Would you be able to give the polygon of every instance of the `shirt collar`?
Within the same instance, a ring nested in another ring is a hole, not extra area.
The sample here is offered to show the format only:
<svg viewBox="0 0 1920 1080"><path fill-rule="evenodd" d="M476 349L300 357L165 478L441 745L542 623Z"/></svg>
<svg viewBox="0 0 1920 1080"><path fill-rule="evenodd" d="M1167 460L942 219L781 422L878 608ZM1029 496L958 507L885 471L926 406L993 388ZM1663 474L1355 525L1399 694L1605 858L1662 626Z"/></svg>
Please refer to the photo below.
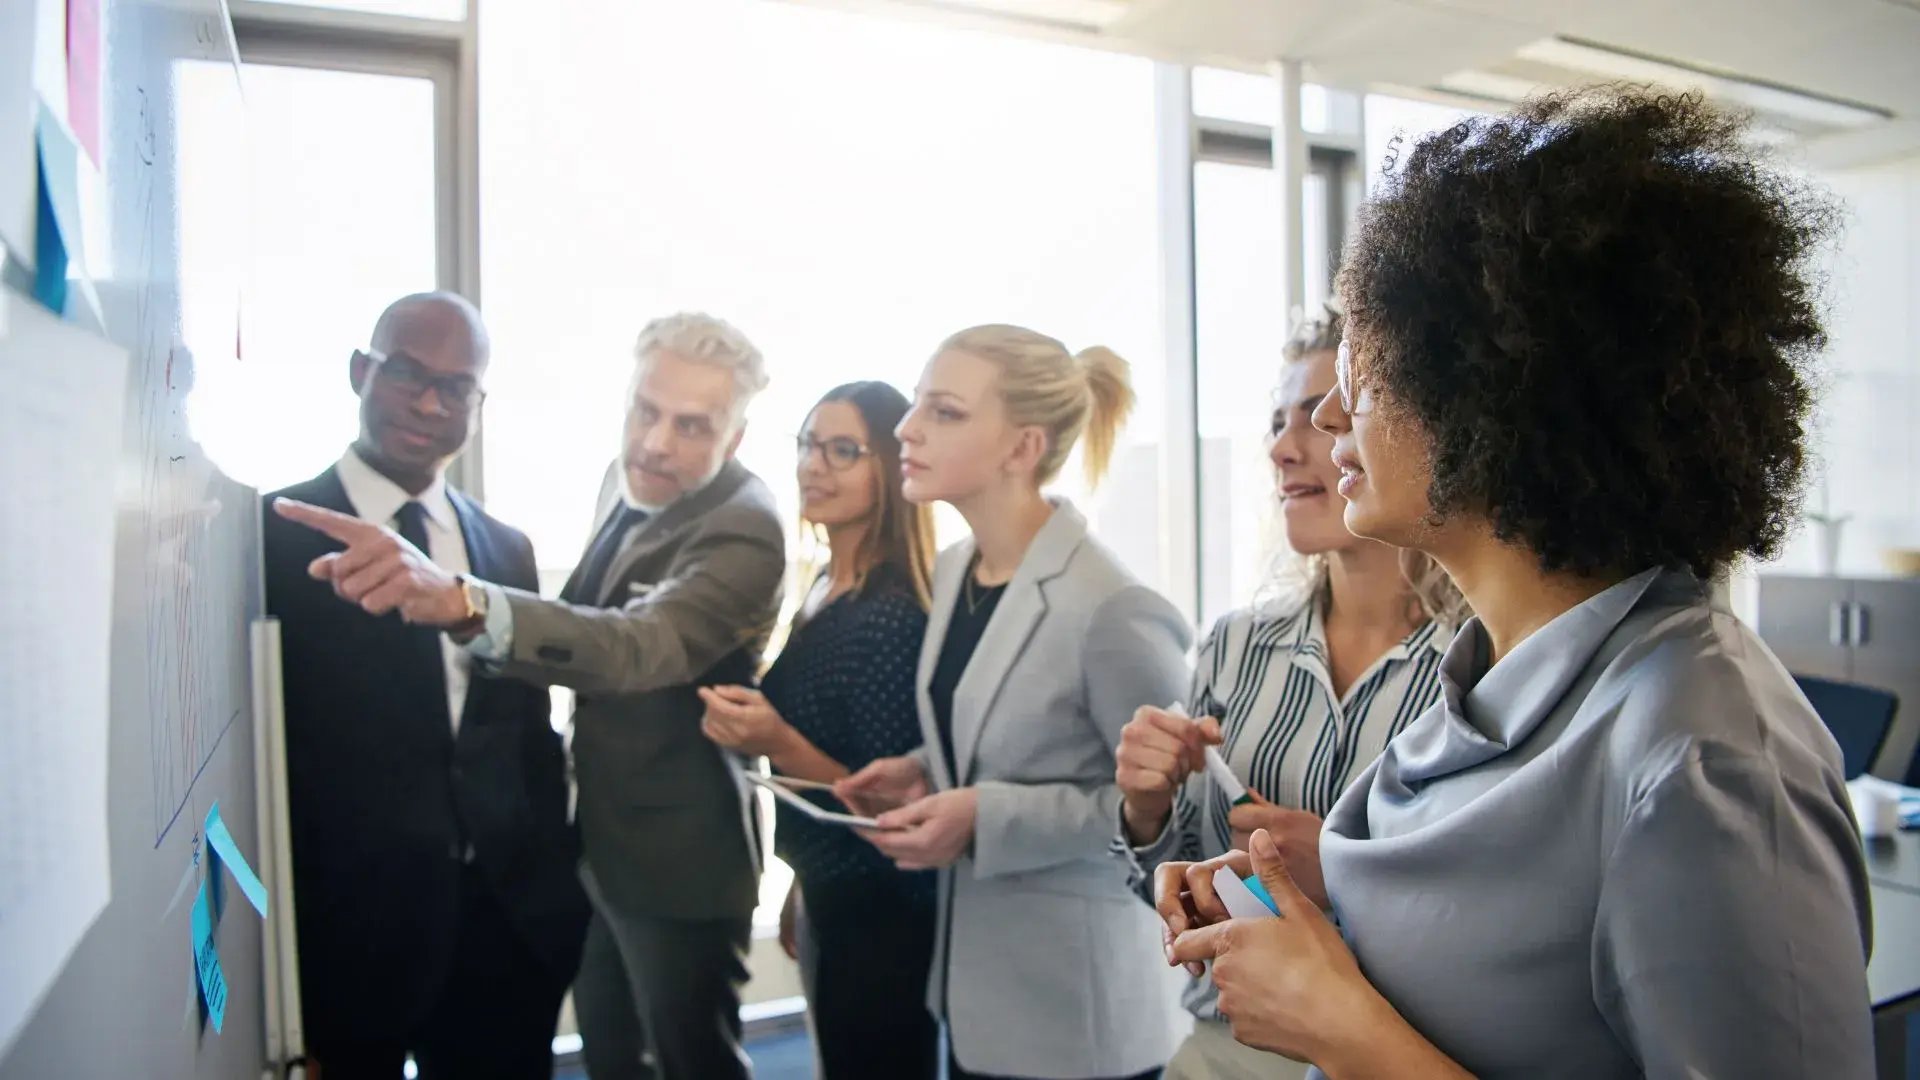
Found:
<svg viewBox="0 0 1920 1080"><path fill-rule="evenodd" d="M1510 654L1489 668L1490 640L1479 618L1470 619L1454 637L1440 665L1445 714L1444 723L1411 729L1393 745L1398 780L1411 784L1453 773L1495 758L1522 742L1552 712L1601 647L1664 571L1655 567L1620 582L1567 611L1522 641Z"/></svg>
<svg viewBox="0 0 1920 1080"><path fill-rule="evenodd" d="M384 525L392 520L403 505L410 501L420 502L431 520L446 532L459 532L458 518L452 505L443 475L437 473L428 488L416 496L410 493L366 463L354 448L349 448L337 464L336 470L348 498L361 518Z"/></svg>

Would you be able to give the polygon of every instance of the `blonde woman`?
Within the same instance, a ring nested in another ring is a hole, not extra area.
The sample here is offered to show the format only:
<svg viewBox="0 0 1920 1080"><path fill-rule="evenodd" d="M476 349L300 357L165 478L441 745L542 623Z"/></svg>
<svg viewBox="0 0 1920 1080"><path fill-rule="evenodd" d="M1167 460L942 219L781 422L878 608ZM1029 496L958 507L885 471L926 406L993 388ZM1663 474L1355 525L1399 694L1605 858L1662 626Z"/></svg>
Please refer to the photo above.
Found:
<svg viewBox="0 0 1920 1080"><path fill-rule="evenodd" d="M933 604L916 682L924 746L916 754L876 761L837 786L844 799L870 809L889 807L868 839L903 868L941 868L938 932L928 1002L949 1033L949 1077L1097 1078L1156 1075L1171 1050L1172 1015L1155 920L1130 891L1125 872L1107 853L1120 801L1111 766L1122 728L1140 701L1169 701L1185 690L1190 632L1174 608L1128 573L1067 501L1042 494L1082 438L1089 479L1098 481L1132 401L1126 363L1103 347L1072 355L1055 339L1010 325L960 331L943 344L923 371L914 406L900 425L905 495L915 503L948 502L966 518L974 536L944 552L936 565Z"/></svg>
<svg viewBox="0 0 1920 1080"><path fill-rule="evenodd" d="M1196 721L1144 706L1123 731L1115 776L1123 796L1120 851L1143 888L1157 866L1168 860L1197 861L1245 847L1252 830L1264 828L1276 839L1297 882L1324 906L1318 851L1322 817L1353 778L1381 754L1387 743L1439 697L1439 662L1461 615L1459 594L1431 559L1354 536L1344 522L1331 436L1312 427L1312 412L1336 386L1335 357L1343 330L1337 313L1302 326L1286 346L1268 439L1290 558L1270 598L1222 617L1203 641L1189 704ZM1216 990L1208 975L1194 977L1182 999L1197 1023L1166 1069L1167 1080L1264 1080L1305 1074L1305 1065L1239 1044L1216 1008ZM1202 766L1202 747L1212 743L1255 800L1236 806Z"/></svg>

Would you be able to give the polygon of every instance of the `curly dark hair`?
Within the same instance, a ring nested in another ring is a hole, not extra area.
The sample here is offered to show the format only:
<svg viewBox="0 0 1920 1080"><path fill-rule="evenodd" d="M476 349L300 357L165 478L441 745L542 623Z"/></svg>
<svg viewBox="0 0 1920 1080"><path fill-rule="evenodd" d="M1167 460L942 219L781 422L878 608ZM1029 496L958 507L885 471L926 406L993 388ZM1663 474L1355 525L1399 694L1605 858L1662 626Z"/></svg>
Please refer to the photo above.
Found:
<svg viewBox="0 0 1920 1080"><path fill-rule="evenodd" d="M1745 119L1710 107L1698 96L1611 85L1531 100L1509 115L1474 119L1420 140L1400 162L1388 162L1381 189L1365 209L1338 281L1352 335L1354 373L1387 407L1417 419L1431 447L1433 512L1483 514L1502 540L1529 548L1547 571L1595 575L1682 564L1707 577L1741 554L1774 555L1798 518L1817 353L1824 347L1819 281L1807 265L1834 230L1838 212L1823 194L1774 170L1743 138Z"/></svg>

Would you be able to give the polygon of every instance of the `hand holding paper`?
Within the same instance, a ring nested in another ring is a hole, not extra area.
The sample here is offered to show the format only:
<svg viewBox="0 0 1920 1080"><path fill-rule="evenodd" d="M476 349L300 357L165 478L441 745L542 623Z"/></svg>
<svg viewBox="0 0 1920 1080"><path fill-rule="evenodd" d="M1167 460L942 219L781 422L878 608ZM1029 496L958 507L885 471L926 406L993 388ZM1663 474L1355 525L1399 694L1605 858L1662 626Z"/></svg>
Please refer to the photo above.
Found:
<svg viewBox="0 0 1920 1080"><path fill-rule="evenodd" d="M850 807L863 814L876 815L908 804L926 797L930 789L926 773L918 759L909 755L876 759L850 776L843 778L833 785L834 794Z"/></svg>
<svg viewBox="0 0 1920 1080"><path fill-rule="evenodd" d="M1262 829L1254 833L1250 853L1234 852L1211 868L1215 873L1233 863L1243 863L1270 895L1280 917L1216 918L1228 910L1207 881L1206 897L1158 896L1158 905L1168 924L1166 943L1169 964L1185 963L1197 975L1209 961L1220 1013L1230 1021L1235 1039L1248 1045L1308 1061L1325 1061L1324 1048L1387 1030L1381 1019L1392 1010L1368 981L1336 928L1296 886L1271 837ZM1179 880L1190 886L1196 881L1193 869L1210 864L1190 864Z"/></svg>
<svg viewBox="0 0 1920 1080"><path fill-rule="evenodd" d="M1249 849L1253 832L1264 830L1272 837L1290 874L1301 890L1323 910L1329 907L1321 870L1319 840L1324 822L1320 817L1307 811L1272 804L1250 792L1250 800L1232 807L1228 820L1231 831L1231 844L1238 849Z"/></svg>
<svg viewBox="0 0 1920 1080"><path fill-rule="evenodd" d="M886 832L867 832L862 834L884 854L893 859L901 870L939 869L952 864L966 852L973 839L977 813L977 791L972 786L940 792L881 815L877 825Z"/></svg>

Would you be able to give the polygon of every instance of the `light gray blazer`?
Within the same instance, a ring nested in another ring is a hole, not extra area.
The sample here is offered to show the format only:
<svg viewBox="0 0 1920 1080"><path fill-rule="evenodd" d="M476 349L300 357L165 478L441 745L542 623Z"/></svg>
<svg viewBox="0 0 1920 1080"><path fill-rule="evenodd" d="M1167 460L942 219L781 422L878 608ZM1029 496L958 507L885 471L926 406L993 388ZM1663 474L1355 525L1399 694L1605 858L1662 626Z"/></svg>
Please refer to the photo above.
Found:
<svg viewBox="0 0 1920 1080"><path fill-rule="evenodd" d="M1186 691L1191 630L1171 605L1132 576L1107 549L1088 536L1086 521L1069 503L1057 500L1055 513L1031 544L956 688L952 716L956 763L943 760L929 689L951 616L976 549L970 539L944 551L936 566L933 602L916 685L925 746L917 752L938 790L972 784L979 794L973 850L940 876L940 918L947 931L936 943L928 1007L947 1020L955 1056L972 1072L1040 1078L1127 1076L1163 1065L1172 1052L1175 1009L1156 917L1128 888L1126 870L1108 854L1118 810L1114 757L1121 730L1141 704L1168 705Z"/></svg>

